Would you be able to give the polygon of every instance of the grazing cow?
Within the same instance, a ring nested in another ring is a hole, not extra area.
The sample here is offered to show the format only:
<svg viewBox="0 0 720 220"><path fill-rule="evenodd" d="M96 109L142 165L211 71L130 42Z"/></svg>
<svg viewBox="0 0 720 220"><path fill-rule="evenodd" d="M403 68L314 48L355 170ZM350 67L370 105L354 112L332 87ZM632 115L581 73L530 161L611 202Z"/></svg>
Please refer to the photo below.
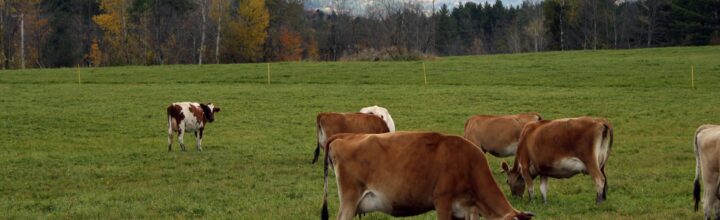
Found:
<svg viewBox="0 0 720 220"><path fill-rule="evenodd" d="M541 176L541 190L543 201L547 203L547 177L562 178L569 178L579 173L590 174L595 183L597 193L596 204L602 203L606 198L607 182L604 169L609 155L613 139L613 128L607 119L586 117L575 118L554 120L546 120L528 123L522 131L514 165L511 169L506 162L502 161L502 168L507 175L512 194L521 197L526 186L531 201L533 197L533 178Z"/></svg>
<svg viewBox="0 0 720 220"><path fill-rule="evenodd" d="M359 113L372 114L378 116L385 121L390 132L394 132L395 130L395 125L393 120L387 109L376 105L374 106L366 107L361 109Z"/></svg>
<svg viewBox="0 0 720 220"><path fill-rule="evenodd" d="M212 103L202 104L191 102L176 102L167 107L168 121L168 151L171 151L172 147L172 143L173 131L177 131L178 135L178 139L182 152L186 150L183 140L183 136L185 132L190 131L194 132L196 137L196 148L198 151L202 151L201 143L205 125L214 121L214 114L220 111L220 108L215 107Z"/></svg>
<svg viewBox="0 0 720 220"><path fill-rule="evenodd" d="M329 112L319 113L317 116L317 143L312 163L316 162L319 156L320 150L324 148L327 139L333 135L341 133L379 133L394 132L394 123L388 111L384 108L376 106L361 108L361 113L333 113Z"/></svg>
<svg viewBox="0 0 720 220"><path fill-rule="evenodd" d="M332 136L325 147L324 192L321 219L329 219L327 203L328 183L328 165L333 166L336 176L340 199L340 205L337 219L348 220L357 215L375 211L379 211L397 217L418 215L436 209L438 219L445 220L458 218L475 219L482 215L485 219L531 219L533 214L516 210L511 205L494 180L486 159L480 148L460 136L448 136L437 133L415 132L397 132L381 134L340 134Z"/></svg>
<svg viewBox="0 0 720 220"><path fill-rule="evenodd" d="M699 178L701 174L705 188L704 194L702 199L705 219L709 219L714 210L716 219L720 219L720 168L720 125L701 125L696 131L694 139L694 144L696 160L696 171L694 183L694 189L695 211L697 211L700 197L700 182Z"/></svg>
<svg viewBox="0 0 720 220"><path fill-rule="evenodd" d="M529 122L539 121L543 118L537 113L528 113L524 114L498 116L490 115L476 115L471 117L465 124L464 137L484 150L497 157L505 157L515 155L517 148L519 139L523 126Z"/></svg>

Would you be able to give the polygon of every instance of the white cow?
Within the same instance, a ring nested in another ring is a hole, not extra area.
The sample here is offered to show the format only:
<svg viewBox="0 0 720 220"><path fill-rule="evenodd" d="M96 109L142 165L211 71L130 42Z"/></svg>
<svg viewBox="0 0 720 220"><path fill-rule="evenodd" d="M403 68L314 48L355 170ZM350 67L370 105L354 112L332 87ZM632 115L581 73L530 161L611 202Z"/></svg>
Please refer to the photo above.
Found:
<svg viewBox="0 0 720 220"><path fill-rule="evenodd" d="M198 151L202 151L201 145L204 128L206 124L214 121L214 113L219 112L220 108L215 107L212 103L205 104L201 104L193 102L176 102L167 107L168 123L168 151L171 151L173 131L178 131L178 141L180 144L182 152L186 150L183 140L183 136L185 132L190 131L194 132L196 137L196 148Z"/></svg>
<svg viewBox="0 0 720 220"><path fill-rule="evenodd" d="M360 112L363 113L368 114L372 114L378 116L385 121L387 125L390 132L394 132L395 130L395 125L393 120L387 109L376 105L374 106L366 107L361 109Z"/></svg>
<svg viewBox="0 0 720 220"><path fill-rule="evenodd" d="M694 190L693 194L695 202L695 210L697 211L700 198L700 176L702 175L703 184L705 188L702 198L705 219L710 219L713 211L716 219L720 219L720 181L720 125L701 125L696 131L694 139L694 144L696 160L696 172L694 182Z"/></svg>

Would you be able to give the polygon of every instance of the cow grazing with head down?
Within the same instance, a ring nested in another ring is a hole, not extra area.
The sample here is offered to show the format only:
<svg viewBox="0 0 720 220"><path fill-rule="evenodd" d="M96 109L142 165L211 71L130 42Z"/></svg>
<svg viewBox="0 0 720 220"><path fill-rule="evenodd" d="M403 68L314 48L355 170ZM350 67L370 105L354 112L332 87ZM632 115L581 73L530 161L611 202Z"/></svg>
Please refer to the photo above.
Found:
<svg viewBox="0 0 720 220"><path fill-rule="evenodd" d="M579 173L589 174L595 182L597 194L596 203L601 203L606 199L607 187L607 181L605 173L605 168L613 140L613 127L606 119L585 117L533 122L527 124L522 131L514 165L510 167L503 160L502 167L507 176L512 194L522 197L526 186L531 201L533 197L533 178L541 176L541 190L543 201L547 203L547 177L562 178L569 178Z"/></svg>
<svg viewBox="0 0 720 220"><path fill-rule="evenodd" d="M380 134L339 134L331 137L325 148L324 198L321 216L323 220L329 218L327 203L328 183L328 166L332 165L335 171L340 199L340 204L337 219L348 220L359 214L380 211L397 217L418 215L436 209L438 219L445 220L460 218L477 219L481 216L487 219L520 220L532 218L533 214L528 212L521 212L513 208L494 180L486 159L481 149L461 137L429 132L396 132Z"/></svg>
<svg viewBox="0 0 720 220"><path fill-rule="evenodd" d="M393 120L387 109L376 105L374 106L367 107L360 109L360 113L370 114L375 115L379 117L385 121L390 132L394 132L395 130L395 125Z"/></svg>
<svg viewBox="0 0 720 220"><path fill-rule="evenodd" d="M543 120L539 113L525 113L527 114L505 115L501 116L489 115L474 115L465 123L464 137L484 150L497 157L505 157L514 155L517 149L518 143L523 126L528 123Z"/></svg>
<svg viewBox="0 0 720 220"><path fill-rule="evenodd" d="M182 152L186 150L183 140L183 135L189 131L194 132L196 139L196 148L198 151L202 151L201 144L205 125L214 121L214 114L220 111L220 108L216 107L211 103L206 104L202 104L191 102L176 102L167 107L168 123L168 151L171 151L172 145L173 131L178 132L178 139Z"/></svg>
<svg viewBox="0 0 720 220"><path fill-rule="evenodd" d="M705 219L710 219L713 211L716 219L720 219L720 131L720 125L701 125L696 131L694 139L694 144L696 160L696 171L694 183L694 190L693 194L695 202L695 210L697 211L700 198L700 192L701 188L700 181L700 175L702 175L703 184L705 188L702 198Z"/></svg>
<svg viewBox="0 0 720 220"><path fill-rule="evenodd" d="M394 132L394 123L386 108L375 106L362 108L360 113L343 113L325 112L317 114L317 143L312 163L316 162L321 150L326 145L327 139L333 135L341 133L379 133Z"/></svg>

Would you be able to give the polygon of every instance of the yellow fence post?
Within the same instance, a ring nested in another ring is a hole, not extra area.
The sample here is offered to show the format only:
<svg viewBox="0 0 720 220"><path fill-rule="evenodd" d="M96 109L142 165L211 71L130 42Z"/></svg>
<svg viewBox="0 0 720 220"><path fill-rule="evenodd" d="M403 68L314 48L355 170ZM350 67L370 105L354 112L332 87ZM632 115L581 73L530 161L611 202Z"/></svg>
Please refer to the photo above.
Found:
<svg viewBox="0 0 720 220"><path fill-rule="evenodd" d="M426 70L425 64L426 63L422 62L423 69L424 79L425 85L427 85L427 81Z"/></svg>
<svg viewBox="0 0 720 220"><path fill-rule="evenodd" d="M693 90L694 88L694 65L691 65L691 86Z"/></svg>

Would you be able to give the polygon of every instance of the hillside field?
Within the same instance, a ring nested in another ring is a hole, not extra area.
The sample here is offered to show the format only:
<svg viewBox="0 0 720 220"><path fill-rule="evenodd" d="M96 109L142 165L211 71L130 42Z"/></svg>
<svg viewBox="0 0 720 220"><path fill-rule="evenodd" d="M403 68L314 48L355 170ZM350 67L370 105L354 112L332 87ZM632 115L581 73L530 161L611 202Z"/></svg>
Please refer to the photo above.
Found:
<svg viewBox="0 0 720 220"><path fill-rule="evenodd" d="M692 189L695 167L692 140L695 129L702 124L720 122L720 46L603 51L578 51L459 57L444 57L426 61L427 86L424 82L422 62L308 62L271 64L271 84L267 85L267 64L142 66L80 69L80 85L76 68L0 71L0 199L0 217L10 219L125 219L129 218L286 219L318 219L322 203L322 164L310 164L315 144L315 115L323 111L350 112L373 104L388 108L399 130L433 131L461 135L465 121L473 114L508 114L536 111L548 119L588 115L608 118L615 125L615 140L606 170L608 177L608 201L596 207L594 185L589 176L579 175L569 179L550 179L547 206L539 198L539 179L535 179L536 199L530 203L526 198L509 198L516 209L533 211L539 219L700 219L703 211L693 212ZM180 152L176 144L172 152L167 152L167 129L166 106L175 101L211 101L222 109L206 130L202 152L195 152L195 139L190 134L184 137L189 152ZM500 170L500 159L487 155L496 180L508 196L510 191ZM336 186L332 177L330 211L334 219L338 205ZM375 213L361 219L390 219L387 215ZM408 219L436 219L433 212ZM691 89L691 65L695 71L695 89Z"/></svg>

